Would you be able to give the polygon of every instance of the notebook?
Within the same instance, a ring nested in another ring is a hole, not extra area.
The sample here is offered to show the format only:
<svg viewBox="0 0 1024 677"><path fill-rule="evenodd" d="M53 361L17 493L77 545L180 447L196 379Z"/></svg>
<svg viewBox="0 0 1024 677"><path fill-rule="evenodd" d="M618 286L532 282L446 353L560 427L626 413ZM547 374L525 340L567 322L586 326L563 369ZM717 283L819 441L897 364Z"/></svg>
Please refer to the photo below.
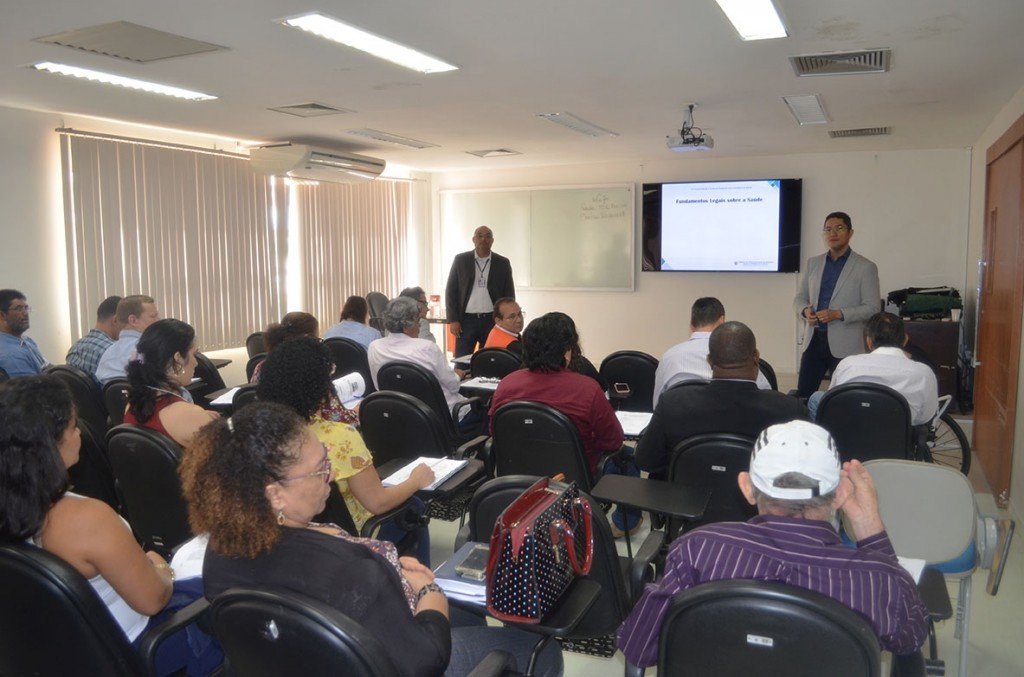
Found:
<svg viewBox="0 0 1024 677"><path fill-rule="evenodd" d="M392 486L402 483L408 479L413 469L421 463L428 465L433 471L435 475L435 481L423 489L430 491L434 490L450 478L457 472L467 465L468 460L462 460L442 458L420 457L381 481L386 486Z"/></svg>

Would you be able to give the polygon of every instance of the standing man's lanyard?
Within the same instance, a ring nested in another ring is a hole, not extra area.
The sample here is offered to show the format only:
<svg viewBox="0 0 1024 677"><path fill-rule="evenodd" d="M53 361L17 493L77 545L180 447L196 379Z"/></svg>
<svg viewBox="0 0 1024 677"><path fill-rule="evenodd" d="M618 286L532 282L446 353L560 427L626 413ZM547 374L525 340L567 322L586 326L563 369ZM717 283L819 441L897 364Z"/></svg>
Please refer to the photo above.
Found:
<svg viewBox="0 0 1024 677"><path fill-rule="evenodd" d="M485 275L490 262L490 257L488 257L482 267L477 260L473 260L479 273L479 276L477 286L482 287L486 287L486 279Z"/></svg>

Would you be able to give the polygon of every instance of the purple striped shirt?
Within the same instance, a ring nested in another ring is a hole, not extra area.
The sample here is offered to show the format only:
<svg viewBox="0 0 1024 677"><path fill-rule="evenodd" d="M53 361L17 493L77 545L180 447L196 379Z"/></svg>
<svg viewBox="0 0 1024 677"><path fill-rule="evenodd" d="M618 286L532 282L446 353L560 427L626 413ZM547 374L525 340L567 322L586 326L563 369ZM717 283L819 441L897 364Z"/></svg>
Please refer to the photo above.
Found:
<svg viewBox="0 0 1024 677"><path fill-rule="evenodd" d="M665 574L657 583L648 585L633 611L618 631L617 644L632 664L646 667L657 663L659 634L663 618L673 597L681 591L699 584L718 580L745 579L787 583L827 595L860 613L870 621L883 649L898 654L911 653L919 648L928 634L927 612L918 595L914 580L899 564L885 531L858 542L855 550L843 545L835 529L827 522L778 516L760 515L745 523L716 523L687 533L672 544L666 561Z"/></svg>

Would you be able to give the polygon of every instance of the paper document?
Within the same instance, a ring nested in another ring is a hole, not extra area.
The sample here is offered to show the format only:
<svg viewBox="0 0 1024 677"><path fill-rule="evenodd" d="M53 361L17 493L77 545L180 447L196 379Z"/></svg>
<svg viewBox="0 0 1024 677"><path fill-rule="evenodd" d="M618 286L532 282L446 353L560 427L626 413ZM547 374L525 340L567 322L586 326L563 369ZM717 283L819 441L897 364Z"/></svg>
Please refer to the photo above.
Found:
<svg viewBox="0 0 1024 677"><path fill-rule="evenodd" d="M654 413L647 412L615 411L616 415L621 425L626 436L638 436L649 424Z"/></svg>
<svg viewBox="0 0 1024 677"><path fill-rule="evenodd" d="M912 577L916 583L920 582L922 572L927 563L926 560L897 556L898 562Z"/></svg>
<svg viewBox="0 0 1024 677"><path fill-rule="evenodd" d="M233 387L223 394L211 401L212 405L231 405L235 394L240 388L240 387Z"/></svg>
<svg viewBox="0 0 1024 677"><path fill-rule="evenodd" d="M458 367L467 367L471 364L472 355L464 355L464 356L453 358L451 361L452 364Z"/></svg>
<svg viewBox="0 0 1024 677"><path fill-rule="evenodd" d="M350 404L354 403L363 397L365 390L365 381L362 375L357 372L352 372L334 380L333 383L338 396L343 405L350 409Z"/></svg>
<svg viewBox="0 0 1024 677"><path fill-rule="evenodd" d="M449 598L480 605L486 605L486 580L477 580L460 575L456 569L467 557L474 548L481 544L470 541L466 543L447 560L435 569L435 581L445 592Z"/></svg>
<svg viewBox="0 0 1024 677"><path fill-rule="evenodd" d="M202 575L203 564L208 542L208 535L202 534L185 542L178 547L170 563L175 575L176 579L181 580L188 578L197 577Z"/></svg>
<svg viewBox="0 0 1024 677"><path fill-rule="evenodd" d="M496 390L500 382L500 378L480 377L476 377L460 383L460 387L473 388L483 390Z"/></svg>
<svg viewBox="0 0 1024 677"><path fill-rule="evenodd" d="M385 486L394 486L407 480L410 476L413 469L421 463L428 465L435 474L435 481L423 490L434 490L466 465L468 460L463 459L459 460L442 458L421 457L411 462L382 481Z"/></svg>

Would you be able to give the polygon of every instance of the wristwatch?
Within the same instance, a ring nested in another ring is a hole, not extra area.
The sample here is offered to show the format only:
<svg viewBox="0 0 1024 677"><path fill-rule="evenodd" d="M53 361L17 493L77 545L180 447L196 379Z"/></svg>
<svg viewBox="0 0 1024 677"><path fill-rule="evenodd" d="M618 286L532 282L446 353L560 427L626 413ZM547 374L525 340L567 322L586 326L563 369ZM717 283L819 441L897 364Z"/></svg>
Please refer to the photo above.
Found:
<svg viewBox="0 0 1024 677"><path fill-rule="evenodd" d="M444 594L443 590L436 582L430 582L423 586L418 592L416 598L416 602L417 606L425 595L431 592L436 592Z"/></svg>

